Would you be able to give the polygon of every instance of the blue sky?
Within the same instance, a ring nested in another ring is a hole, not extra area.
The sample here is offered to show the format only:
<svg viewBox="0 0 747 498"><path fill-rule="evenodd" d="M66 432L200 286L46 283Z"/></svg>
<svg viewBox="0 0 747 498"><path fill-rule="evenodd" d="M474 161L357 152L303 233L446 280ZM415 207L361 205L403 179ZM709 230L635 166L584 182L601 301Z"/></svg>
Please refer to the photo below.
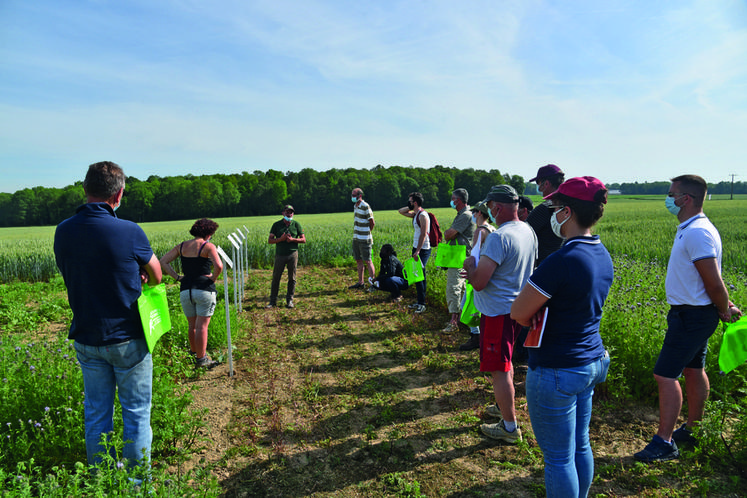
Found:
<svg viewBox="0 0 747 498"><path fill-rule="evenodd" d="M697 173L712 182L747 179L747 4L742 0L634 0L410 1L161 0L136 1L4 0L0 2L0 192L35 186L61 187L82 179L88 163L113 159L131 176L229 173L273 169L281 171L398 165L428 167L438 164L461 168L494 169L531 178L541 164L556 163L570 176L593 175L607 182L665 180L680 173Z"/></svg>

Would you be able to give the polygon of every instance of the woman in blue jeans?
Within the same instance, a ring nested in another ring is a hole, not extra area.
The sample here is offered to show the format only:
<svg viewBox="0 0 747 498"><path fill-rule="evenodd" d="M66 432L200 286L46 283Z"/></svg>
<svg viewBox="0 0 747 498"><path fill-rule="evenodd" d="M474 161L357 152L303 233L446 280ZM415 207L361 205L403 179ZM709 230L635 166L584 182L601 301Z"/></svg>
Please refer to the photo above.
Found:
<svg viewBox="0 0 747 498"><path fill-rule="evenodd" d="M591 415L594 387L605 380L610 362L599 332L602 309L613 279L613 267L610 255L597 236L591 235L591 227L602 217L607 198L607 190L601 181L589 176L569 179L544 199L551 199L554 212L551 222L554 233L565 240L563 246L545 259L535 271L512 305L511 317L524 326L535 325L547 307L548 313L540 347L528 348L528 369L526 381L527 401L533 432L544 454L546 494L550 497L587 497L593 478L594 468L588 428Z"/></svg>

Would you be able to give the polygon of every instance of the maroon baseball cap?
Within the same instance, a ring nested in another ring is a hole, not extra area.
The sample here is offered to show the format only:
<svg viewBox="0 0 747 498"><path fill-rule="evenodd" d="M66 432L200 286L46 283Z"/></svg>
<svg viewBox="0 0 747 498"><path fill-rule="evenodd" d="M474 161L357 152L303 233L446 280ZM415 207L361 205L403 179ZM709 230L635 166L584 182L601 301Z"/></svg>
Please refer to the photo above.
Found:
<svg viewBox="0 0 747 498"><path fill-rule="evenodd" d="M546 178L562 172L562 170L557 166L553 164L549 164L539 168L536 176L528 181L531 182L535 182L536 180Z"/></svg>
<svg viewBox="0 0 747 498"><path fill-rule="evenodd" d="M575 177L563 182L556 191L544 197L544 199L552 199L555 195L560 194L577 199L585 201L607 203L606 187L599 179L589 176ZM598 197L599 191L604 191L603 197Z"/></svg>

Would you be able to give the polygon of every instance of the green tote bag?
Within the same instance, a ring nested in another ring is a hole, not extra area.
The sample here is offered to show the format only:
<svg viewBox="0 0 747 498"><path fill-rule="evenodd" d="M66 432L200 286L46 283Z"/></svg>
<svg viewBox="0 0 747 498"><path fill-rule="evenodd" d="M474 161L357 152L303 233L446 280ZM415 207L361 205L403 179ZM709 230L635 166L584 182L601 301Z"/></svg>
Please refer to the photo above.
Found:
<svg viewBox="0 0 747 498"><path fill-rule="evenodd" d="M152 287L146 284L142 289L142 293L137 302L141 320L145 336L149 351L152 353L159 338L171 329L171 324L167 299L166 294L166 288L164 284L160 284Z"/></svg>
<svg viewBox="0 0 747 498"><path fill-rule="evenodd" d="M446 243L439 243L437 247L436 262L436 267L447 268L462 268L463 264L467 257L466 250L466 246L457 244L453 245Z"/></svg>

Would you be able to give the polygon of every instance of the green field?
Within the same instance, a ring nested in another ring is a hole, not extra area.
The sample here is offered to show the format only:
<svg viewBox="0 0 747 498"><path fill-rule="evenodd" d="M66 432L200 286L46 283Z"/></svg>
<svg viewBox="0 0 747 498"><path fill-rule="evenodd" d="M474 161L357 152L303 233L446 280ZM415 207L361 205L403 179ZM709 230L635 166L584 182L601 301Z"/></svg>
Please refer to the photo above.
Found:
<svg viewBox="0 0 747 498"><path fill-rule="evenodd" d="M639 198L611 197L604 216L595 230L613 255L623 255L639 261L657 261L662 264L666 263L676 227L676 219L665 210L662 198ZM57 273L52 250L54 227L32 227L28 228L0 228L0 278L2 282L17 281L44 281ZM300 265L323 264L339 265L351 261L350 246L352 227L352 213L319 214L309 215L297 213L296 218L305 228L307 243L300 251ZM747 266L747 199L730 200L720 199L706 202L706 213L720 231L724 248L723 265L725 271L743 272ZM275 248L267 243L269 228L278 216L217 219L220 227L213 240L230 254L231 245L227 238L228 233L246 228L250 266L254 268L266 268L272 265ZM377 223L374 236L376 246L385 243L392 243L400 254L409 254L412 232L408 220L393 211L374 212ZM176 244L189 237L188 231L193 220L182 221L147 223L141 225L150 239L154 251L160 256ZM431 209L438 218L444 230L448 227L454 211L448 208Z"/></svg>

